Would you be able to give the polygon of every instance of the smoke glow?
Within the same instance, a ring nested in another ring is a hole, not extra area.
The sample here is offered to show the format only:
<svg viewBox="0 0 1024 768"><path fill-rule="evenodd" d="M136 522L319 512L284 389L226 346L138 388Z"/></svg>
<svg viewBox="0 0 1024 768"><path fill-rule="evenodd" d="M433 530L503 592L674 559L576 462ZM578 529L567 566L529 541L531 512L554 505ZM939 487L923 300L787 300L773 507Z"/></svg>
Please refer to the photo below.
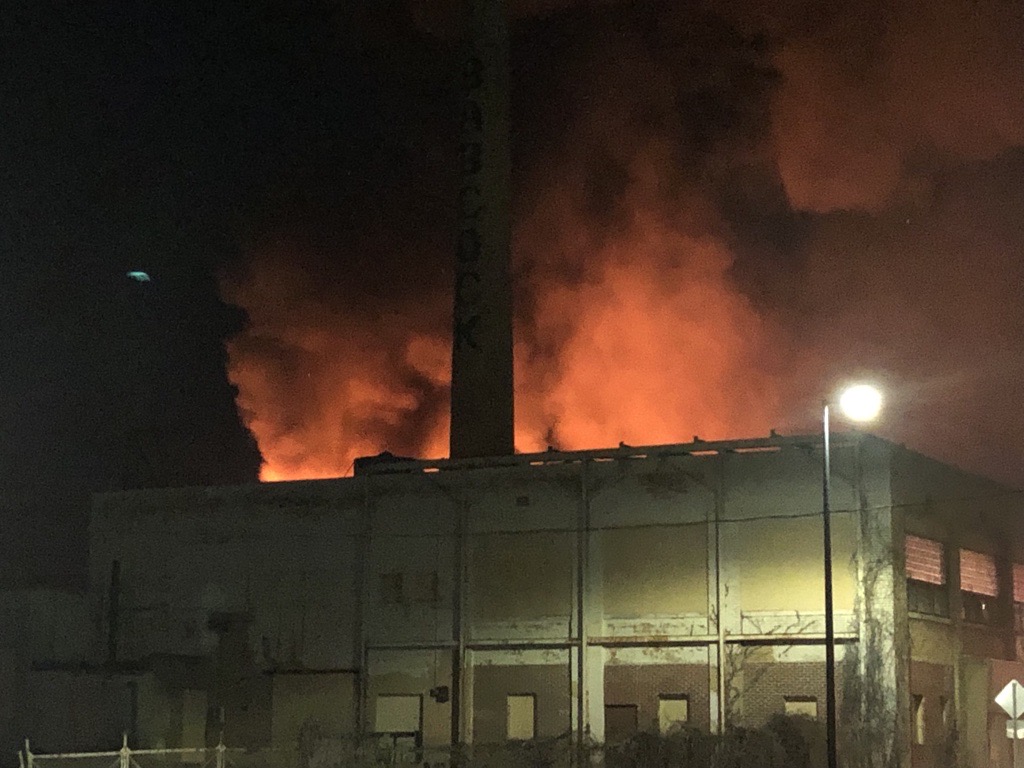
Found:
<svg viewBox="0 0 1024 768"><path fill-rule="evenodd" d="M814 426L821 394L848 377L883 372L890 387L878 432L979 471L1005 477L1024 462L1023 418L1011 404L1024 363L1014 343L1024 331L1019 299L1024 228L1024 59L1016 48L1024 35L1020 3L884 0L864 4L824 3L808 23L803 2L773 4L727 3L717 12L661 3L656 23L629 5L552 2L524 3L519 28L513 113L516 130L516 449L530 451L736 438ZM399 455L439 458L447 453L453 218L426 233L379 238L379 249L355 270L345 260L360 248L340 238L329 258L298 238L253 247L247 269L224 280L224 298L247 311L248 327L229 343L229 377L238 389L238 406L262 453L264 481L350 474L354 458L387 450ZM409 190L449 189L427 173L400 187ZM398 229L404 213L397 208L377 227ZM446 25L420 13L423 28Z"/></svg>

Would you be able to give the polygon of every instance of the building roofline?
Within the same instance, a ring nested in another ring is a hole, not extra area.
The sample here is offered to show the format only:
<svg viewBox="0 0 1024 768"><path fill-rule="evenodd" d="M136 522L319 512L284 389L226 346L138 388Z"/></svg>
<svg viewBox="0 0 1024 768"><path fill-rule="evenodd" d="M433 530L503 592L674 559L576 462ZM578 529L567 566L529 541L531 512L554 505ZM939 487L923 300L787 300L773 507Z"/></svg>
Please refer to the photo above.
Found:
<svg viewBox="0 0 1024 768"><path fill-rule="evenodd" d="M618 447L568 451L553 449L532 453L519 453L509 456L456 459L419 459L395 456L387 452L355 459L354 476L207 486L183 486L160 488L115 490L93 493L93 500L156 492L187 493L259 488L284 490L304 486L336 484L371 476L432 474L442 472L510 468L530 466L537 467L597 462L678 457L708 457L726 454L770 453L792 448L821 449L822 434L782 435L773 433L765 437L712 441L697 439L687 443L680 443L634 446L620 443ZM903 447L875 435L857 430L831 432L833 448L854 445L869 440L894 447Z"/></svg>
<svg viewBox="0 0 1024 768"><path fill-rule="evenodd" d="M444 471L566 464L590 461L607 461L691 456L698 457L727 454L768 453L796 447L811 448L822 445L822 434L784 436L773 433L769 437L714 441L705 441L695 437L694 441L687 443L635 446L620 443L618 447L572 451L563 451L551 448L543 452L517 454L508 456L462 459L415 459L393 456L387 453L356 459L354 476L398 474L431 473ZM843 431L831 433L833 447L856 444L868 439L890 444L887 440L862 431Z"/></svg>

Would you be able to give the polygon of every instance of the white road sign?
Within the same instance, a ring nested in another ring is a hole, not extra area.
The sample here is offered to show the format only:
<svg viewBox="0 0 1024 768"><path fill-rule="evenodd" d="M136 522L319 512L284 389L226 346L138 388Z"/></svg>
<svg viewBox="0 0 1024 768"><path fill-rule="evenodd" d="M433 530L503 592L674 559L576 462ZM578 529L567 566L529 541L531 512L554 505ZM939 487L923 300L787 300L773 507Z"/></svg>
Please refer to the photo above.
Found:
<svg viewBox="0 0 1024 768"><path fill-rule="evenodd" d="M1015 720L1020 719L1024 712L1024 687L1021 683L1014 679L1009 682L999 693L994 700L1007 714L1010 718Z"/></svg>

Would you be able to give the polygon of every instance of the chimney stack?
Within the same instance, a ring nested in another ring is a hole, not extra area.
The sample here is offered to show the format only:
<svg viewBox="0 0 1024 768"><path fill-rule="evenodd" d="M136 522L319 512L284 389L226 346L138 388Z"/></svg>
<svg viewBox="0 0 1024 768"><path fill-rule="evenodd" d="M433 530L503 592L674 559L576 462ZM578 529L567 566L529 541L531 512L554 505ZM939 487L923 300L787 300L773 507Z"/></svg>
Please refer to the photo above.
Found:
<svg viewBox="0 0 1024 768"><path fill-rule="evenodd" d="M470 33L462 75L466 95L462 110L461 181L458 203L459 236L456 254L451 406L450 457L461 458L512 455L514 449L510 198L511 170L509 139L509 48L505 0L470 0Z"/></svg>

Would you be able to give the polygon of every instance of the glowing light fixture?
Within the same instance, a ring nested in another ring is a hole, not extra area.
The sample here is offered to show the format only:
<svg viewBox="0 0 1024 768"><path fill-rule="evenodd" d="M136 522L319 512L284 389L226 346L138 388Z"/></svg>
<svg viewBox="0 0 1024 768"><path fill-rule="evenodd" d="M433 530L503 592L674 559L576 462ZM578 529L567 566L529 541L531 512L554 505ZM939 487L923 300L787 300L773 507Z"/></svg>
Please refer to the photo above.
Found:
<svg viewBox="0 0 1024 768"><path fill-rule="evenodd" d="M822 482L823 518L825 637L826 662L825 666L826 686L826 744L828 768L838 768L837 739L835 661L835 642L830 500L831 492L829 402L823 403L822 422L823 448ZM848 387L841 392L838 401L839 409L847 419L861 422L873 420L880 412L882 400L880 391L868 384L856 384Z"/></svg>
<svg viewBox="0 0 1024 768"><path fill-rule="evenodd" d="M150 282L151 280L149 274L143 271L130 271L125 275L129 278L138 282Z"/></svg>
<svg viewBox="0 0 1024 768"><path fill-rule="evenodd" d="M851 420L861 422L870 421L877 417L881 409L882 396L878 389L868 384L858 384L846 388L839 397L839 406L844 416Z"/></svg>

